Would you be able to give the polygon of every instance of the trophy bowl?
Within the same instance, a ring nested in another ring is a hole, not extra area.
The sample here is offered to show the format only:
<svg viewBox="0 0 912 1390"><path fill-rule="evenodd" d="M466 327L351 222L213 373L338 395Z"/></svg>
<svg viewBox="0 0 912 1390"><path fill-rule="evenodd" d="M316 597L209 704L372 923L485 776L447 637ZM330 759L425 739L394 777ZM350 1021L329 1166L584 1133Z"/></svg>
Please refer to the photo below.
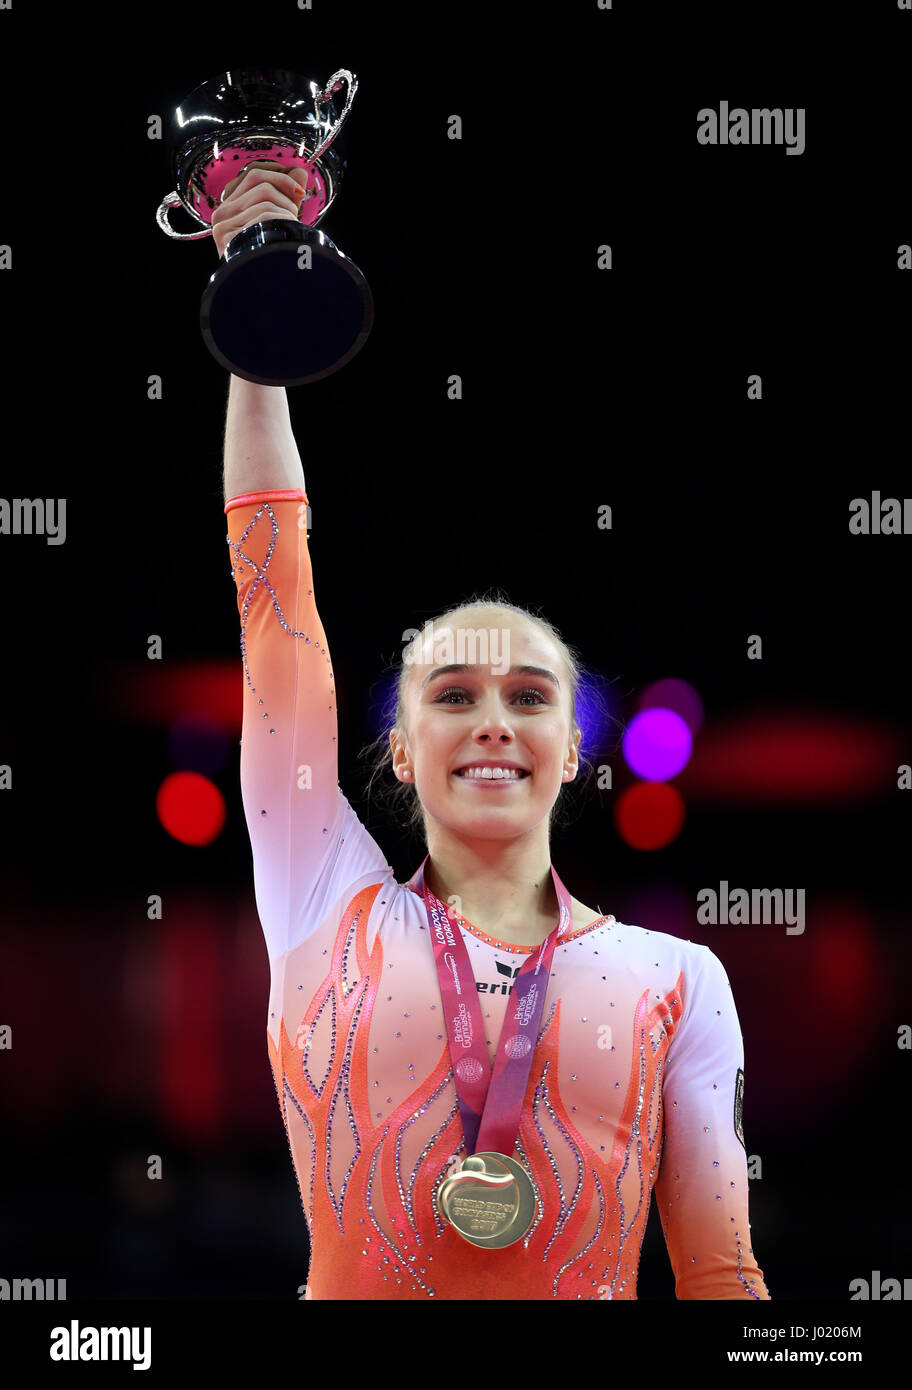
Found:
<svg viewBox="0 0 912 1390"><path fill-rule="evenodd" d="M302 385L321 379L340 369L361 350L373 325L373 296L361 269L317 226L337 196L346 163L341 154L339 135L357 90L357 79L346 69L337 70L324 85L279 68L246 68L219 74L199 86L173 111L167 137L174 190L163 199L156 216L159 226L171 239L196 240L212 235L211 220L226 188L251 162L268 160L308 174L307 192L298 218L264 218L233 236L204 290L200 307L201 334L214 358L235 375L264 385ZM172 229L168 212L181 206L203 230L183 234ZM341 110L336 95L346 86Z"/></svg>

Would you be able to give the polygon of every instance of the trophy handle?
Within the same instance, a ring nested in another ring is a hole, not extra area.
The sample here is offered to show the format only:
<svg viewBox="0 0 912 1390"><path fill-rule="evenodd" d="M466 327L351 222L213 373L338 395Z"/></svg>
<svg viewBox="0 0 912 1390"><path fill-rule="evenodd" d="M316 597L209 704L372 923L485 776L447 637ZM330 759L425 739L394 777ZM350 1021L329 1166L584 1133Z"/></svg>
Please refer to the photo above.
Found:
<svg viewBox="0 0 912 1390"><path fill-rule="evenodd" d="M212 228L208 227L202 231L191 233L180 233L173 230L168 219L168 208L175 208L184 206L176 190L165 196L157 211L156 219L159 226L170 238L184 240L196 240L212 235Z"/></svg>
<svg viewBox="0 0 912 1390"><path fill-rule="evenodd" d="M358 81L349 70L339 69L329 78L322 92L315 97L315 109L330 99L342 84L340 79L344 79L347 85L347 91L344 106L334 125L316 149L309 157L309 162L314 162L324 154L336 137L349 111L358 87Z"/></svg>

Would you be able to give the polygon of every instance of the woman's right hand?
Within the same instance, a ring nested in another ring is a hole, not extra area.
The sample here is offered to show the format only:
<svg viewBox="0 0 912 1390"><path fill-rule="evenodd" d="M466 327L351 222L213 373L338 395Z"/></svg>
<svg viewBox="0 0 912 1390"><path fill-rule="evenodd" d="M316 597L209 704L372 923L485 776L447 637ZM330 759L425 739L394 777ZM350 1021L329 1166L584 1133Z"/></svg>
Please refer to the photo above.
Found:
<svg viewBox="0 0 912 1390"><path fill-rule="evenodd" d="M256 222L278 218L299 219L302 200L311 195L306 192L308 170L301 166L289 166L295 170L295 177L285 171L290 167L271 161L252 161L238 177L227 184L223 201L215 208L212 218L212 235L220 257L224 255L225 247L236 234Z"/></svg>

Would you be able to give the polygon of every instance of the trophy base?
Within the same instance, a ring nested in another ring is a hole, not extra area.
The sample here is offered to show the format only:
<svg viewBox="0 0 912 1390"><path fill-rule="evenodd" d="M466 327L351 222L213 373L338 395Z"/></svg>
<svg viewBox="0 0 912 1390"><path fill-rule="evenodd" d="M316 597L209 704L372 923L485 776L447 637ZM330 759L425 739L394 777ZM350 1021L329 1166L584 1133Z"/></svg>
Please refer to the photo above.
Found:
<svg viewBox="0 0 912 1390"><path fill-rule="evenodd" d="M200 326L205 343L217 361L235 375L258 384L284 386L312 383L335 373L360 351L373 325L373 296L362 272L322 231L293 220L279 218L252 225L233 237L205 289L200 305ZM300 257L304 245L310 248L310 266Z"/></svg>

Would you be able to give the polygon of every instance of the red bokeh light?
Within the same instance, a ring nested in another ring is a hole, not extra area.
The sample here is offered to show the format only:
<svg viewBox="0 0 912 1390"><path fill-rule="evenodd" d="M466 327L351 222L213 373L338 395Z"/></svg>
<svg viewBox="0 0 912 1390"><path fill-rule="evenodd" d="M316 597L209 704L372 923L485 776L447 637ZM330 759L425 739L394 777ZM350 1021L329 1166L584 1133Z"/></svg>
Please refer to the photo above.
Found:
<svg viewBox="0 0 912 1390"><path fill-rule="evenodd" d="M616 829L622 840L635 849L648 850L663 848L677 838L685 819L685 803L676 788L665 782L642 781L624 790L617 799L614 816Z"/></svg>
<svg viewBox="0 0 912 1390"><path fill-rule="evenodd" d="M192 771L178 771L166 777L159 788L156 800L156 810L163 828L175 839L185 844L198 846L208 844L215 840L223 828L226 817L225 801L219 789L207 777Z"/></svg>
<svg viewBox="0 0 912 1390"><path fill-rule="evenodd" d="M745 714L715 722L700 735L692 760L681 776L680 788L689 801L696 798L746 803L781 802L829 803L838 800L854 802L860 797L885 796L895 784L897 764L903 760L905 742L901 731L858 717L780 710Z"/></svg>

